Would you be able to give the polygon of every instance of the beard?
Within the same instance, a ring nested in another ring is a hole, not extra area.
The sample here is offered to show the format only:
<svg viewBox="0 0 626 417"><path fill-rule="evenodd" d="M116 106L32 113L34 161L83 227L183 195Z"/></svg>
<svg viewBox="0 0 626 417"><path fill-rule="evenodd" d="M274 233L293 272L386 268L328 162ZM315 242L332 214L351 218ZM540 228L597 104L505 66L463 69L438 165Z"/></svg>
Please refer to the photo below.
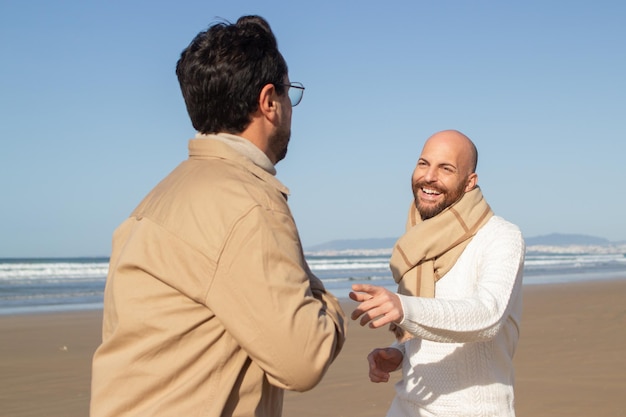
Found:
<svg viewBox="0 0 626 417"><path fill-rule="evenodd" d="M286 157L288 146L290 140L291 132L290 128L280 127L282 128L277 129L274 133L270 138L270 145L273 153L276 157L276 163L277 163Z"/></svg>
<svg viewBox="0 0 626 417"><path fill-rule="evenodd" d="M419 181L412 185L414 197L415 205L423 221L436 216L462 198L465 189L466 181L462 181L457 188L453 190L449 190L446 188L432 185L424 181ZM436 204L427 204L423 203L419 200L418 191L424 187L435 190L443 195L443 200Z"/></svg>

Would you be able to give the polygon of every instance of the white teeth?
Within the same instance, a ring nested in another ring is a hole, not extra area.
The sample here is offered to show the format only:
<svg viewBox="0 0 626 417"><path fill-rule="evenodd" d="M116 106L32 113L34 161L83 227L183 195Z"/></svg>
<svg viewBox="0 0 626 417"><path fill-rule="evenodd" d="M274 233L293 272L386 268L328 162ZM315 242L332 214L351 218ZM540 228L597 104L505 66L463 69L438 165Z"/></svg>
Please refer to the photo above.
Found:
<svg viewBox="0 0 626 417"><path fill-rule="evenodd" d="M427 194L434 195L440 194L441 193L437 191L432 189L422 188L422 191Z"/></svg>

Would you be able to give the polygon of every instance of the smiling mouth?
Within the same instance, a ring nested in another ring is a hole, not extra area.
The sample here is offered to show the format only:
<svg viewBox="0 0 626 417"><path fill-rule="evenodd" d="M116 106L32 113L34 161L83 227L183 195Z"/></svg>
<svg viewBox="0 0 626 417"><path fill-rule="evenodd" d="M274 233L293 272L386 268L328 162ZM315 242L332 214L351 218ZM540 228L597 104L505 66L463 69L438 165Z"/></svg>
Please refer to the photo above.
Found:
<svg viewBox="0 0 626 417"><path fill-rule="evenodd" d="M423 193L429 196L437 196L443 194L439 191L431 188L422 187L421 190Z"/></svg>

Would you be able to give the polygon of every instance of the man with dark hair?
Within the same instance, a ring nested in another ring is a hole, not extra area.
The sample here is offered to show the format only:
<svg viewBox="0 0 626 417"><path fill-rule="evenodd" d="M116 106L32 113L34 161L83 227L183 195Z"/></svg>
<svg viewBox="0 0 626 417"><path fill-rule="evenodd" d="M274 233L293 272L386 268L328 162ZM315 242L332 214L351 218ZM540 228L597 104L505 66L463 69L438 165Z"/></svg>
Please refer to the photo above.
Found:
<svg viewBox="0 0 626 417"><path fill-rule="evenodd" d="M287 66L268 23L258 16L244 16L234 24L218 23L198 35L182 53L175 70L196 135L189 143L189 157L151 191L115 232L104 298L103 340L93 358L91 417L154 416L281 416L284 389L302 391L315 387L341 349L347 332L343 312L337 301L309 270L287 201L288 189L275 178L275 164L285 157L291 131L292 106L298 105L305 87L289 80Z"/></svg>
<svg viewBox="0 0 626 417"><path fill-rule="evenodd" d="M391 347L374 349L368 356L370 370L369 377L372 382L388 382L391 372L402 369L403 378L396 386L396 396L388 412L387 417L438 416L514 417L514 380L513 357L518 342L522 303L522 279L525 248L523 237L518 227L493 213L477 184L477 149L467 136L455 130L446 130L435 134L426 141L412 177L413 201L410 208L406 233L396 242L389 264L398 286L398 295L381 287L369 285L354 285L350 297L361 304L352 312L352 318L375 329L390 324L398 339Z"/></svg>

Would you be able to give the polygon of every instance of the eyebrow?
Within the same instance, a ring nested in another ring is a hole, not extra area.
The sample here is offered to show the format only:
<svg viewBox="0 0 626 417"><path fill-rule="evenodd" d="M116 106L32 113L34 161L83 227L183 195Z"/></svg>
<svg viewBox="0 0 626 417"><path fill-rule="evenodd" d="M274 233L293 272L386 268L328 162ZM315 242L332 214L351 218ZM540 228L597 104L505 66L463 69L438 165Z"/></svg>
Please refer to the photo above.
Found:
<svg viewBox="0 0 626 417"><path fill-rule="evenodd" d="M445 162L437 165L439 167L448 167L452 168L456 171L458 171L458 167L451 163ZM421 156L418 160L418 162L424 162L428 164L428 165L432 165L432 163L426 159L422 157Z"/></svg>

